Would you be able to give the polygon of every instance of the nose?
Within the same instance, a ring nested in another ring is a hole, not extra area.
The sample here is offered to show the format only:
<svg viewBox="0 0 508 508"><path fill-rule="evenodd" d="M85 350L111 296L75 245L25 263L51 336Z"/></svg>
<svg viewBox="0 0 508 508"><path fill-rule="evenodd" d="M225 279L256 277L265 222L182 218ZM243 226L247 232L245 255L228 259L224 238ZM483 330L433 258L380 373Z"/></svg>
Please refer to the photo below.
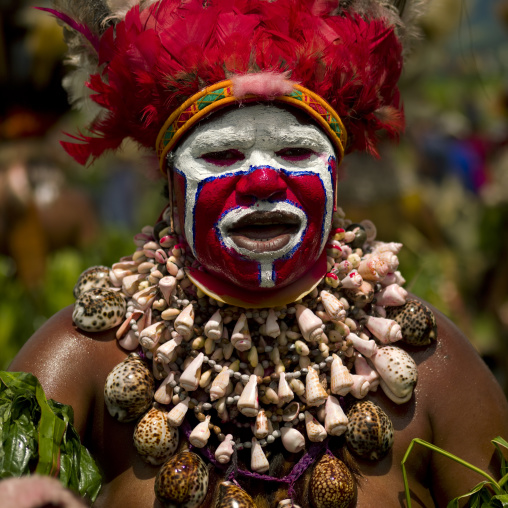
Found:
<svg viewBox="0 0 508 508"><path fill-rule="evenodd" d="M282 179L278 171L270 167L265 166L255 169L242 177L239 181L236 187L237 193L243 197L253 197L260 200L275 199L284 199L287 188L286 182Z"/></svg>

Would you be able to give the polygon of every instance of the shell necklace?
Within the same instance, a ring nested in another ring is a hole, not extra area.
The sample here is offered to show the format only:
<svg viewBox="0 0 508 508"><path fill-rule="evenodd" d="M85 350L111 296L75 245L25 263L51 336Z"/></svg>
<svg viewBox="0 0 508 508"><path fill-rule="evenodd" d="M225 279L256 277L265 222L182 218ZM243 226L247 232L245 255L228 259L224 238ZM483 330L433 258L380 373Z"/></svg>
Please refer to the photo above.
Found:
<svg viewBox="0 0 508 508"><path fill-rule="evenodd" d="M215 446L211 461L228 465L243 449L250 449L250 476L264 477L270 466L265 450L278 439L289 453L301 453L313 443L324 443L327 438L344 435L349 449L363 459L378 460L388 452L393 442L393 426L387 415L376 405L362 399L379 387L398 405L410 400L417 377L417 366L409 354L392 343L400 340L415 345L427 345L437 336L433 313L420 302L408 300L396 258L402 244L377 242L375 225L368 220L352 225L340 209L334 214L332 230L327 245L327 274L314 290L299 301L272 309L243 309L210 299L186 277L185 267L197 267L196 259L186 251L184 238L170 231L167 211L154 227L145 227L134 239L138 250L110 267L93 267L81 274L74 291L76 302L72 320L85 331L100 331L118 326L116 336L123 349L138 350L111 371L105 385L105 401L111 415L124 422L140 419L134 434L134 443L141 456L150 464L164 464L156 480L156 495L165 506L171 506L171 482L163 472L175 461L190 461L198 478L208 474L198 454L175 454L182 426L187 425L189 411L194 412L198 423L186 433L191 446L205 450ZM199 506L207 489L199 494L194 493L180 506ZM343 410L345 396L357 401L347 413ZM315 507L320 508L319 492L312 497ZM227 483L220 487L229 492L236 485ZM231 433L224 433L220 427L226 422ZM240 438L250 427L251 439ZM377 422L373 429L366 422ZM301 459L308 463L308 453ZM328 462L336 458L328 454Z"/></svg>

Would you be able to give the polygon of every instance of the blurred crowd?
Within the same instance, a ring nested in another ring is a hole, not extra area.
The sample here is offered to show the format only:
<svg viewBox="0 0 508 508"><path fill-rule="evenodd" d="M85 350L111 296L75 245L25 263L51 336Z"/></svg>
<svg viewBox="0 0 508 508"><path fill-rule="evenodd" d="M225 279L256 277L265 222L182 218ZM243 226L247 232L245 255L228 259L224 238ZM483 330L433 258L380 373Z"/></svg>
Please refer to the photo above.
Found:
<svg viewBox="0 0 508 508"><path fill-rule="evenodd" d="M458 324L484 357L508 393L508 178L508 78L502 56L508 54L508 1L448 0L436 3L422 23L424 37L408 65L402 82L409 129L399 145L383 144L381 162L364 155L347 156L339 189L339 202L351 218L375 220L380 238L404 242L401 261L408 288L440 309ZM163 202L159 186L142 178L137 168L148 163L129 149L118 157L110 157L89 168L79 168L66 157L58 142L64 132L79 124L79 114L70 111L60 83L64 72L62 30L50 16L28 7L36 2L25 0L0 0L0 149L0 360L0 368L5 368L21 345L46 318L64 305L72 303L72 287L80 272L91 264L109 264L132 250L131 235L145 223L154 220ZM475 30L459 31L477 17L476 8L488 9L504 37L504 44L496 44L495 59L480 58L469 45ZM442 50L456 36L463 48L450 53Z"/></svg>

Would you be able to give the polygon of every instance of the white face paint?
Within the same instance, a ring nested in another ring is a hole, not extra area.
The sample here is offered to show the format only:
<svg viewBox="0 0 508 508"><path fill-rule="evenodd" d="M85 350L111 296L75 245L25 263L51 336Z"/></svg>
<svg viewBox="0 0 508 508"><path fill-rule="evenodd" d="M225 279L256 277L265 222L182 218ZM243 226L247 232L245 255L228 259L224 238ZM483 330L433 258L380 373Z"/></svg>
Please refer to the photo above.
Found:
<svg viewBox="0 0 508 508"><path fill-rule="evenodd" d="M313 124L304 124L288 110L268 105L256 105L230 111L197 127L176 150L174 167L180 211L184 216L184 230L187 241L198 260L212 271L248 287L272 287L278 284L285 285L287 280L307 269L323 249L329 233L334 203L334 149L327 136ZM217 261L218 256L225 258L223 264Z"/></svg>

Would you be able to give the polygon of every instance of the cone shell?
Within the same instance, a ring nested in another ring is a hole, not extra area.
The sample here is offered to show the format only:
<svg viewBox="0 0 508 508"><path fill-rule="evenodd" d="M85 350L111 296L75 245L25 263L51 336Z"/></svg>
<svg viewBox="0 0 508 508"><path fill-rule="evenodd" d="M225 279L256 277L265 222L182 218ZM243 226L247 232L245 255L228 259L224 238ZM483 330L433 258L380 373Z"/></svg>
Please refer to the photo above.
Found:
<svg viewBox="0 0 508 508"><path fill-rule="evenodd" d="M357 488L355 479L352 473L342 461L325 453L321 458L314 468L310 482L310 500L314 508L348 508L354 506L357 494Z"/></svg>
<svg viewBox="0 0 508 508"><path fill-rule="evenodd" d="M369 331L383 344L388 344L402 339L402 334L400 326L396 321L389 319L369 316L366 321L366 325Z"/></svg>
<svg viewBox="0 0 508 508"><path fill-rule="evenodd" d="M175 507L184 508L198 508L206 496L208 488L208 470L203 460L196 454L189 452L182 452L175 455L166 461L159 471L156 478L154 488L156 496L160 503L166 508L171 508Z"/></svg>
<svg viewBox="0 0 508 508"><path fill-rule="evenodd" d="M346 432L348 420L341 407L338 399L333 396L329 396L326 402L325 411L325 429L328 434L334 436L339 436Z"/></svg>
<svg viewBox="0 0 508 508"><path fill-rule="evenodd" d="M253 432L256 438L261 439L265 438L269 434L270 430L268 419L264 410L260 409L256 417L256 420L254 425Z"/></svg>
<svg viewBox="0 0 508 508"><path fill-rule="evenodd" d="M164 276L159 281L159 288L166 302L170 306L172 302L171 297L175 289L177 282L176 278L172 276Z"/></svg>
<svg viewBox="0 0 508 508"><path fill-rule="evenodd" d="M247 318L245 314L241 314L234 328L233 332L231 336L231 342L235 348L240 351L248 351L252 345L252 341L249 329L248 324Z"/></svg>
<svg viewBox="0 0 508 508"><path fill-rule="evenodd" d="M337 321L345 319L346 313L344 306L335 296L328 292L323 290L320 294L321 300L326 312L332 321Z"/></svg>
<svg viewBox="0 0 508 508"><path fill-rule="evenodd" d="M184 401L179 402L176 406L172 408L167 417L170 426L177 427L182 424L188 410L188 407L190 400L189 396L183 400Z"/></svg>
<svg viewBox="0 0 508 508"><path fill-rule="evenodd" d="M77 327L84 331L93 332L108 330L122 323L126 312L126 303L125 299L121 293L117 291L105 288L92 289L81 294L75 303L72 318Z"/></svg>
<svg viewBox="0 0 508 508"><path fill-rule="evenodd" d="M210 399L213 401L218 399L224 396L230 379L229 369L226 365L213 381L210 390Z"/></svg>
<svg viewBox="0 0 508 508"><path fill-rule="evenodd" d="M149 408L152 403L154 392L154 379L152 373L136 353L131 353L126 359L115 367L109 374L106 380L104 391L104 399L110 415L122 422L127 422L135 420L144 413Z"/></svg>
<svg viewBox="0 0 508 508"><path fill-rule="evenodd" d="M186 307L185 307L175 320L174 325L176 332L180 334L185 340L189 340L193 334L194 316L194 309L192 304L190 304Z"/></svg>
<svg viewBox="0 0 508 508"><path fill-rule="evenodd" d="M313 341L317 340L321 337L323 332L322 328L323 322L318 316L316 316L312 310L302 305L298 304L296 306L296 314L297 322L302 334L307 341Z"/></svg>
<svg viewBox="0 0 508 508"><path fill-rule="evenodd" d="M281 433L281 438L283 446L291 453L297 453L303 450L305 446L305 438L296 428L292 427L283 427L280 429Z"/></svg>
<svg viewBox="0 0 508 508"><path fill-rule="evenodd" d="M193 391L197 389L199 385L200 373L204 358L204 354L200 353L197 357L192 360L190 364L186 367L182 374L180 378L179 383L181 387L188 391Z"/></svg>
<svg viewBox="0 0 508 508"><path fill-rule="evenodd" d="M351 389L353 385L353 379L350 373L346 367L342 363L342 362L338 356L334 355L331 367L331 392L335 394L343 396L347 395Z"/></svg>
<svg viewBox="0 0 508 508"><path fill-rule="evenodd" d="M207 416L205 420L197 425L192 431L189 437L189 442L194 446L198 448L203 448L207 443L210 436L210 432L209 425L211 416Z"/></svg>
<svg viewBox="0 0 508 508"><path fill-rule="evenodd" d="M219 310L217 310L208 321L205 326L204 331L206 337L210 338L216 341L222 337L223 329L223 325L222 318L221 314Z"/></svg>
<svg viewBox="0 0 508 508"><path fill-rule="evenodd" d="M294 394L285 378L285 373L281 372L280 374L278 388L278 393L277 391L279 402L280 404L284 404L291 401L294 397Z"/></svg>
<svg viewBox="0 0 508 508"><path fill-rule="evenodd" d="M307 411L305 413L305 421L307 436L311 442L322 442L327 437L327 433L325 429L312 415L312 414Z"/></svg>
<svg viewBox="0 0 508 508"><path fill-rule="evenodd" d="M174 373L170 372L160 385L155 393L154 397L155 401L161 404L165 405L170 404L172 399L173 393L173 389L170 384L174 379Z"/></svg>
<svg viewBox="0 0 508 508"><path fill-rule="evenodd" d="M374 461L379 460L388 453L393 444L394 434L394 430L392 422L383 410L371 401L359 401L350 408L347 414L348 418L348 426L346 434L346 441L348 446L351 451L361 458Z"/></svg>
<svg viewBox="0 0 508 508"><path fill-rule="evenodd" d="M419 346L428 345L437 338L437 324L433 313L426 305L419 301L415 300L409 300L405 305L397 307L389 307L386 309L387 313L387 318L393 319L400 325L404 342L412 345Z"/></svg>
<svg viewBox="0 0 508 508"><path fill-rule="evenodd" d="M399 404L405 403L411 398L414 387L417 381L417 365L409 354L405 351L395 346L385 346L378 349L377 353L370 358L380 377L380 384L384 392L390 399Z"/></svg>
<svg viewBox="0 0 508 508"><path fill-rule="evenodd" d="M257 376L251 375L249 380L247 384L243 389L242 393L238 401L237 406L241 413L247 416L252 417L256 416L258 412L259 406L258 396L257 381Z"/></svg>
<svg viewBox="0 0 508 508"><path fill-rule="evenodd" d="M277 321L277 318L273 309L269 309L268 314L265 325L265 333L269 336L275 338L279 336L281 332L279 325Z"/></svg>
<svg viewBox="0 0 508 508"><path fill-rule="evenodd" d="M306 378L306 382L305 397L307 401L308 406L319 406L325 402L328 396L327 392L323 387L319 379L318 373L310 366Z"/></svg>
<svg viewBox="0 0 508 508"><path fill-rule="evenodd" d="M76 300L84 293L92 289L107 288L112 286L109 275L110 269L104 266L93 266L81 273L74 287L73 293Z"/></svg>
<svg viewBox="0 0 508 508"><path fill-rule="evenodd" d="M251 468L254 472L261 473L268 471L269 467L269 463L263 450L261 446L255 437L252 438L251 455Z"/></svg>
<svg viewBox="0 0 508 508"><path fill-rule="evenodd" d="M176 450L178 445L179 437L178 429L171 427L168 423L166 413L153 407L138 423L135 429L133 439L135 447L137 451L145 461L153 465L159 465L166 461Z"/></svg>
<svg viewBox="0 0 508 508"><path fill-rule="evenodd" d="M239 487L230 482L224 482L220 484L219 499L215 508L256 508L256 506L249 494Z"/></svg>
<svg viewBox="0 0 508 508"><path fill-rule="evenodd" d="M406 303L407 291L399 285L394 283L389 285L385 287L380 291L375 294L376 304L387 307L396 306L401 306Z"/></svg>

